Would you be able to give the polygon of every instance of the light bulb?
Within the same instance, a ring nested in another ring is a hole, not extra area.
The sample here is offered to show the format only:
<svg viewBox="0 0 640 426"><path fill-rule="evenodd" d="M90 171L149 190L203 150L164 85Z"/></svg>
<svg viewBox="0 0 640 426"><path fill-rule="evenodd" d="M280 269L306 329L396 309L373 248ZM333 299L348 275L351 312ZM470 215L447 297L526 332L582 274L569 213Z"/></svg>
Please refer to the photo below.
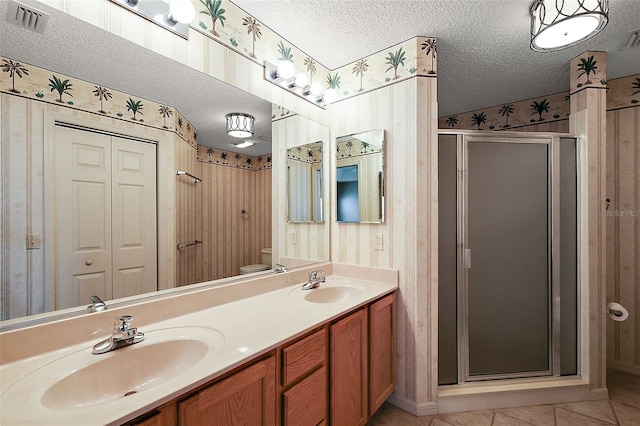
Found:
<svg viewBox="0 0 640 426"><path fill-rule="evenodd" d="M169 7L171 16L176 21L185 24L189 24L194 19L195 15L195 10L193 5L190 0L172 0Z"/></svg>
<svg viewBox="0 0 640 426"><path fill-rule="evenodd" d="M317 82L313 82L310 87L310 92L312 95L319 96L322 92L323 89L321 83Z"/></svg>
<svg viewBox="0 0 640 426"><path fill-rule="evenodd" d="M279 78L288 79L292 78L295 72L295 69L293 63L289 61L284 60L280 60L278 64L277 69L277 73Z"/></svg>
<svg viewBox="0 0 640 426"><path fill-rule="evenodd" d="M306 87L309 81L308 76L304 73L300 73L296 76L295 81L295 86L303 88Z"/></svg>
<svg viewBox="0 0 640 426"><path fill-rule="evenodd" d="M324 93L323 98L324 101L328 104L335 102L337 99L338 95L336 90L332 88L328 88Z"/></svg>

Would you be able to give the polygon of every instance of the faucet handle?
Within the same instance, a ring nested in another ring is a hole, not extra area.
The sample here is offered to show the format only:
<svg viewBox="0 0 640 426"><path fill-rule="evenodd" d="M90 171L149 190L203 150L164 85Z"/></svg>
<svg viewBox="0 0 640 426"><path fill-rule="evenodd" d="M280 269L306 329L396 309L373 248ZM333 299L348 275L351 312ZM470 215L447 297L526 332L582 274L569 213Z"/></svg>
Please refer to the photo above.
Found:
<svg viewBox="0 0 640 426"><path fill-rule="evenodd" d="M317 279L319 274L325 275L323 270L315 270L310 273L310 280L314 280Z"/></svg>
<svg viewBox="0 0 640 426"><path fill-rule="evenodd" d="M121 316L115 316L116 320L114 324L114 332L122 332L127 331L130 329L130 325L133 318L133 316L129 315L125 315Z"/></svg>

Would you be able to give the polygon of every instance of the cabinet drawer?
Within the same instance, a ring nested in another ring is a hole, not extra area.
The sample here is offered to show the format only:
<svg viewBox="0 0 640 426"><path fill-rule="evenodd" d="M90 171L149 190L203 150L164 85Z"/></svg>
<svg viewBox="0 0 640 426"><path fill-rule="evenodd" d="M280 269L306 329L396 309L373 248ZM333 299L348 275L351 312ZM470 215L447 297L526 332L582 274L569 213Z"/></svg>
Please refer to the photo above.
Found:
<svg viewBox="0 0 640 426"><path fill-rule="evenodd" d="M287 386L306 374L319 365L325 362L326 358L326 331L323 329L307 337L288 346L282 350L282 385Z"/></svg>
<svg viewBox="0 0 640 426"><path fill-rule="evenodd" d="M314 373L297 384L283 394L283 424L286 426L301 426L305 425L314 426L324 423L326 415L327 405L326 368L322 367Z"/></svg>

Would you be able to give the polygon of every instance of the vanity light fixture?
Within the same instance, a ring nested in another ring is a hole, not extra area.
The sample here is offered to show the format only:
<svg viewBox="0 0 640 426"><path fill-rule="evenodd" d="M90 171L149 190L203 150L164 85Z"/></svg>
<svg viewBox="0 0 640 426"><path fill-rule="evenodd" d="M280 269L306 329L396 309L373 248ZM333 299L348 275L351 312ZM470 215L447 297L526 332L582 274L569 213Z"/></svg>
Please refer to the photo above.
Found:
<svg viewBox="0 0 640 426"><path fill-rule="evenodd" d="M226 131L227 135L237 138L246 138L252 136L254 133L254 117L250 115L242 113L230 113L226 115Z"/></svg>
<svg viewBox="0 0 640 426"><path fill-rule="evenodd" d="M109 0L112 2L186 39L189 39L189 25L193 20L195 16L195 10L191 0L171 0L168 6L165 1L159 0Z"/></svg>
<svg viewBox="0 0 640 426"><path fill-rule="evenodd" d="M535 0L530 7L531 23L531 49L538 52L547 52L559 50L573 46L594 36L602 30L608 23L608 0Z"/></svg>
<svg viewBox="0 0 640 426"><path fill-rule="evenodd" d="M319 81L311 82L306 74L301 72L296 75L293 63L289 61L280 61L277 65L265 60L265 69L264 76L265 80L269 81L306 100L325 109L328 104L337 100L338 96L337 92L331 88L324 90L322 85Z"/></svg>

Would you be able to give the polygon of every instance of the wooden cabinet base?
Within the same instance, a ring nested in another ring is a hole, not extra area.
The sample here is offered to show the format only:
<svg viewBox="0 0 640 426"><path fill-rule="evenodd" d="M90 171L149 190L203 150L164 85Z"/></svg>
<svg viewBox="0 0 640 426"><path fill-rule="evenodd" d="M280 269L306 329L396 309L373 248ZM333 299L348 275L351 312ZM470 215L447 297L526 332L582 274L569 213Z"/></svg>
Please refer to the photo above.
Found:
<svg viewBox="0 0 640 426"><path fill-rule="evenodd" d="M178 413L179 425L208 425L225 426L248 425L266 425L275 424L275 361L273 356L254 364L178 403Z"/></svg>

